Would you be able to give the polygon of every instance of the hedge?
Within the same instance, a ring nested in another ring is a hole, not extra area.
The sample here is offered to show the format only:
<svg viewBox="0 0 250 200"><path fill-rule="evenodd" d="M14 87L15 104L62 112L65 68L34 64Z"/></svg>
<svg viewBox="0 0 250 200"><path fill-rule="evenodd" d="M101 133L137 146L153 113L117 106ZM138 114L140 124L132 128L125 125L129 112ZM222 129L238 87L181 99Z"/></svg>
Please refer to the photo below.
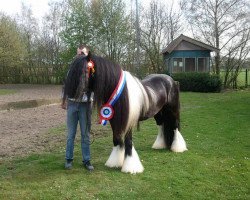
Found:
<svg viewBox="0 0 250 200"><path fill-rule="evenodd" d="M176 73L172 75L172 76L174 80L179 82L181 91L204 92L220 92L222 87L222 82L219 76L218 75L214 75L207 73L189 72L187 73Z"/></svg>

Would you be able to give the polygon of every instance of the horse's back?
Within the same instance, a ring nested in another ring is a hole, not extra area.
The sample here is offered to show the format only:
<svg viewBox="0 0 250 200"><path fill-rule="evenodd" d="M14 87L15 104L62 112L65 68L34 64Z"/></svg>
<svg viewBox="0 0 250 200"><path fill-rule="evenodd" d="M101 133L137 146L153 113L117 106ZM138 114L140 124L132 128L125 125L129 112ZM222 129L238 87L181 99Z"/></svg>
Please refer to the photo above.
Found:
<svg viewBox="0 0 250 200"><path fill-rule="evenodd" d="M167 106L174 107L178 101L179 91L178 86L174 80L169 76L165 74L151 74L143 79L141 83L142 83L148 96L150 107L148 112L146 116L148 117L152 117L153 116L160 111L163 107L163 106Z"/></svg>
<svg viewBox="0 0 250 200"><path fill-rule="evenodd" d="M173 85L176 85L174 80L173 79L173 78L168 75L164 74L151 74L147 76L142 80L142 83L143 85L148 87L155 88L159 87L164 86L168 88L173 87Z"/></svg>

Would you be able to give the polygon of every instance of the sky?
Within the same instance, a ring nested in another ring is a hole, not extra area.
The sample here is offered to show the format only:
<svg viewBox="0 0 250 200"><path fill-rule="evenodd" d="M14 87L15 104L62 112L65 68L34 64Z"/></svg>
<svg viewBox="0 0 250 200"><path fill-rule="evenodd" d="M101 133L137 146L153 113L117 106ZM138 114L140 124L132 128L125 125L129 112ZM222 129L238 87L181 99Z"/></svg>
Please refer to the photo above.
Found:
<svg viewBox="0 0 250 200"><path fill-rule="evenodd" d="M31 6L32 11L35 17L39 19L47 12L49 8L48 3L54 1L59 1L57 0L0 0L0 10L8 15L14 16L18 13L19 15L21 11L21 5L23 1L27 6ZM152 0L138 0L138 2L144 5L149 5L149 2ZM168 0L169 3L169 1L173 1L177 2L177 0ZM160 0L158 1L166 2L166 0ZM131 2L131 0L130 0L126 0L126 1ZM135 0L132 0L132 1L136 2L135 1Z"/></svg>
<svg viewBox="0 0 250 200"><path fill-rule="evenodd" d="M8 15L14 16L18 13L19 15L21 11L21 5L23 1L25 4L26 5L31 6L33 13L36 18L41 18L46 12L49 8L48 3L50 0L0 0L0 10Z"/></svg>

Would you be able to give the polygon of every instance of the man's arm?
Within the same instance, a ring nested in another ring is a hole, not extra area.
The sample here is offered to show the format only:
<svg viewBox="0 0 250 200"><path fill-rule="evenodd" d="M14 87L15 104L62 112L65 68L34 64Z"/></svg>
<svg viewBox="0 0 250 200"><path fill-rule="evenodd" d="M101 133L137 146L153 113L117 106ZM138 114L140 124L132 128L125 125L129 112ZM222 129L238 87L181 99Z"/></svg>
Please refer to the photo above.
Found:
<svg viewBox="0 0 250 200"><path fill-rule="evenodd" d="M67 104L65 90L65 83L62 88L62 92L61 97L62 98L61 101L61 108L63 109L67 109Z"/></svg>

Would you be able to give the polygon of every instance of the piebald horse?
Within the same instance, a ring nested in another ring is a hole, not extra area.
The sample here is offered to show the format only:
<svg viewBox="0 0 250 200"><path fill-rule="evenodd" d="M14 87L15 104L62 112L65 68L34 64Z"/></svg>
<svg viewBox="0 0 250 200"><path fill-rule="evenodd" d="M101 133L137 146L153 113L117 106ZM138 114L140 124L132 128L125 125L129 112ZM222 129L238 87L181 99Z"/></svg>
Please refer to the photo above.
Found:
<svg viewBox="0 0 250 200"><path fill-rule="evenodd" d="M127 71L123 71L119 65L101 57L96 56L89 54L89 56L83 56L79 57L73 62L69 71L68 78L74 80L74 87L82 88L94 92L94 104L101 113L100 123L105 124L109 120L113 133L113 149L105 165L111 168L121 168L122 172L135 174L143 172L144 168L140 160L132 140L132 130L140 121L154 117L155 121L158 126L158 134L152 148L157 149L168 149L174 152L183 152L187 150L186 144L180 132L180 113L179 90L179 85L170 76L163 74L152 74L141 80L140 80Z"/></svg>

